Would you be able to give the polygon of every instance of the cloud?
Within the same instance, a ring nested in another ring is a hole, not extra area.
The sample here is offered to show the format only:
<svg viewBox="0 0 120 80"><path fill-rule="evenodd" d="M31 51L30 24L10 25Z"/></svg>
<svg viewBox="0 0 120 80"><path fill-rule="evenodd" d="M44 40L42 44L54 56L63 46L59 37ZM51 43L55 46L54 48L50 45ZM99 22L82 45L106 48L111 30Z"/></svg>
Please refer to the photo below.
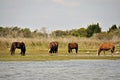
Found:
<svg viewBox="0 0 120 80"><path fill-rule="evenodd" d="M76 0L54 0L52 1L62 5L70 7L75 7L79 6L79 3L77 2L74 1Z"/></svg>

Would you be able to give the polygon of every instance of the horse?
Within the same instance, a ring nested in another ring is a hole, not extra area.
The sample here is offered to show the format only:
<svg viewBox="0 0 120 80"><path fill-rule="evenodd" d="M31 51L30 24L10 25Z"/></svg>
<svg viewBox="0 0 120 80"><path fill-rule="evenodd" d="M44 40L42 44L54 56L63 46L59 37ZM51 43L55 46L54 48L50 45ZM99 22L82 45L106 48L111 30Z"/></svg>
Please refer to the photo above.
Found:
<svg viewBox="0 0 120 80"><path fill-rule="evenodd" d="M53 41L49 43L49 53L57 53L58 51L58 42L57 41Z"/></svg>
<svg viewBox="0 0 120 80"><path fill-rule="evenodd" d="M100 44L100 45L97 52L98 56L100 56L101 51L103 51L105 56L105 51L111 50L111 55L113 55L115 49L115 45L113 43L107 42L109 43L104 43Z"/></svg>
<svg viewBox="0 0 120 80"><path fill-rule="evenodd" d="M78 43L72 42L70 43L68 43L68 52L71 53L73 48L74 49L76 50L76 55L78 51Z"/></svg>
<svg viewBox="0 0 120 80"><path fill-rule="evenodd" d="M16 47L17 49L21 49L21 54L20 52L21 56L25 56L26 49L25 44L24 42L12 42L12 44L10 50L12 56L13 54L14 56Z"/></svg>

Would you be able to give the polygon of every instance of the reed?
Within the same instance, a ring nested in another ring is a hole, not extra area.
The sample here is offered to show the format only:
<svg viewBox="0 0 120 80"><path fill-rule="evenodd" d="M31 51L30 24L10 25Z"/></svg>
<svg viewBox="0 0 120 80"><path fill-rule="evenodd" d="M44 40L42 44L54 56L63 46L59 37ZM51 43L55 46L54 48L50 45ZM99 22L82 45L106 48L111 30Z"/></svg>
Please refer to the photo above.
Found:
<svg viewBox="0 0 120 80"><path fill-rule="evenodd" d="M32 55L36 54L34 55L44 54L48 54L48 52L49 46L48 46L51 41L57 41L59 42L59 46L58 53L61 54L67 54L67 44L70 42L77 42L79 46L79 49L78 54L96 54L98 46L99 46L99 44L103 42L103 41L92 38L88 38L74 37L69 36L67 37L49 37L45 38L47 37L35 38L0 38L0 55L10 55L10 52L9 52L11 45L12 42L17 41L24 42L26 45L27 50L26 54L30 55L34 54ZM119 45L116 49L116 50L119 54L120 50L120 46ZM20 52L20 50L16 50L16 54L19 54ZM74 54L74 51L73 52Z"/></svg>

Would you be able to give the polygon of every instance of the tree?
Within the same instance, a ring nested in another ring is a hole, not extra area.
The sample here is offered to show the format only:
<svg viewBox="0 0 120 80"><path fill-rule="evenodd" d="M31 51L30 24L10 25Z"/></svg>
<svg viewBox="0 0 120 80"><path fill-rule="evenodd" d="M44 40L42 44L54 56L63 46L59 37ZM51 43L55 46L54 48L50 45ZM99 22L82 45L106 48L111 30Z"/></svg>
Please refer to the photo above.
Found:
<svg viewBox="0 0 120 80"><path fill-rule="evenodd" d="M81 29L73 30L72 35L75 36L86 37L87 33L87 32L85 28L79 28Z"/></svg>
<svg viewBox="0 0 120 80"><path fill-rule="evenodd" d="M93 24L88 26L87 31L87 37L89 37L93 36L94 33L100 33L101 31L101 29L98 22L97 24Z"/></svg>
<svg viewBox="0 0 120 80"><path fill-rule="evenodd" d="M29 28L24 28L26 29L22 29L22 30L24 37L28 37L27 38L31 37L31 32Z"/></svg>
<svg viewBox="0 0 120 80"><path fill-rule="evenodd" d="M116 30L117 30L117 26L115 24L110 27L108 32L110 32Z"/></svg>
<svg viewBox="0 0 120 80"><path fill-rule="evenodd" d="M120 29L120 26L117 28Z"/></svg>
<svg viewBox="0 0 120 80"><path fill-rule="evenodd" d="M3 27L0 27L0 36L4 37L3 36L4 27L3 29Z"/></svg>
<svg viewBox="0 0 120 80"><path fill-rule="evenodd" d="M12 37L18 37L21 31L21 29L20 28L16 26L17 27L12 27L11 30Z"/></svg>

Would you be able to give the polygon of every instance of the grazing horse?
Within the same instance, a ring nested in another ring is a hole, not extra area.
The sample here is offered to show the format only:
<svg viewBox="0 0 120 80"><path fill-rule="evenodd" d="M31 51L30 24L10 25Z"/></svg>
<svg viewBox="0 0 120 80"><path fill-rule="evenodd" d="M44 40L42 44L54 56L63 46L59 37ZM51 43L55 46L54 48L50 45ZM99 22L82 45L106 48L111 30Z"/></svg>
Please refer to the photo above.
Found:
<svg viewBox="0 0 120 80"><path fill-rule="evenodd" d="M10 52L11 50L11 55L14 55L15 54L15 50L16 48L21 49L21 54L20 52L21 56L25 56L26 48L24 43L22 42L13 42L11 46Z"/></svg>
<svg viewBox="0 0 120 80"><path fill-rule="evenodd" d="M69 53L73 51L71 50L74 49L76 50L76 55L78 51L78 44L74 42L71 43L68 43L68 51Z"/></svg>
<svg viewBox="0 0 120 80"><path fill-rule="evenodd" d="M54 41L52 41L51 43L50 41L49 48L49 53L57 53L58 51L58 42Z"/></svg>
<svg viewBox="0 0 120 80"><path fill-rule="evenodd" d="M111 54L113 55L115 48L114 44L112 43L104 43L100 44L100 45L98 49L98 53L97 51L98 56L100 56L100 52L103 51L105 56L105 51L111 50Z"/></svg>

